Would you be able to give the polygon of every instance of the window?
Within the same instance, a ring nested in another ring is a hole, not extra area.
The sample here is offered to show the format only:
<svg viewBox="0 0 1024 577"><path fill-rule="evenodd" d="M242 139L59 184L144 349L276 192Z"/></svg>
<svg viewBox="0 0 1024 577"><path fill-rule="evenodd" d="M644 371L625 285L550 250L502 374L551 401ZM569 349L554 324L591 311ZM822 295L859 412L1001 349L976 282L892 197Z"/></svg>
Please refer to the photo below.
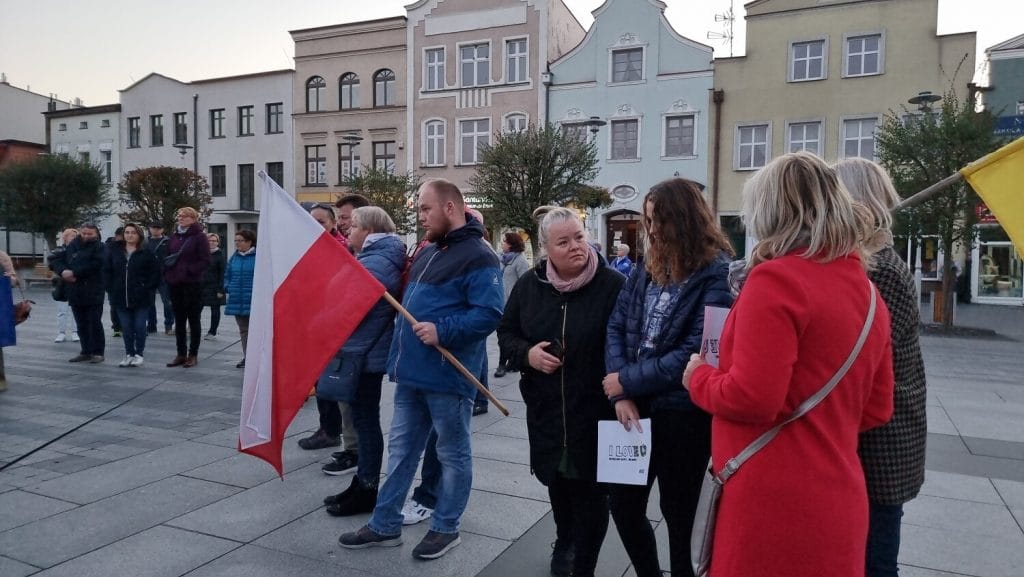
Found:
<svg viewBox="0 0 1024 577"><path fill-rule="evenodd" d="M396 143L393 141L387 141L385 142L373 142L373 154L374 166L379 170L384 170L390 174L395 174L395 159Z"/></svg>
<svg viewBox="0 0 1024 577"><path fill-rule="evenodd" d="M1016 116L1020 116L1024 115L1024 100L1020 101L1016 101Z"/></svg>
<svg viewBox="0 0 1024 577"><path fill-rule="evenodd" d="M269 178L270 178L280 186L283 186L284 178L284 162L268 162L266 165L266 172Z"/></svg>
<svg viewBox="0 0 1024 577"><path fill-rule="evenodd" d="M81 121L79 124L79 129L81 130L88 129L88 122L86 121Z"/></svg>
<svg viewBox="0 0 1024 577"><path fill-rule="evenodd" d="M79 153L79 161L83 164L90 164L90 153L87 151L82 151L80 152Z"/></svg>
<svg viewBox="0 0 1024 577"><path fill-rule="evenodd" d="M253 130L254 106L242 106L238 107L238 136L250 136L254 134Z"/></svg>
<svg viewBox="0 0 1024 577"><path fill-rule="evenodd" d="M794 152L805 151L821 156L821 122L802 122L789 124L788 133L788 152Z"/></svg>
<svg viewBox="0 0 1024 577"><path fill-rule="evenodd" d="M588 127L582 123L571 123L565 122L561 124L561 130L564 136L575 138L581 142L587 142L588 138L587 133Z"/></svg>
<svg viewBox="0 0 1024 577"><path fill-rule="evenodd" d="M326 145L313 145L305 147L306 173L306 185L310 186L327 185L326 164Z"/></svg>
<svg viewBox="0 0 1024 577"><path fill-rule="evenodd" d="M110 120L108 119L102 119L101 122L101 128L109 128L110 126Z"/></svg>
<svg viewBox="0 0 1024 577"><path fill-rule="evenodd" d="M226 167L223 165L214 165L210 167L210 189L212 197L226 197Z"/></svg>
<svg viewBox="0 0 1024 577"><path fill-rule="evenodd" d="M805 42L799 42L791 44L791 56L790 81L797 81L816 80L825 78L825 40L820 40Z"/></svg>
<svg viewBox="0 0 1024 577"><path fill-rule="evenodd" d="M188 140L187 132L188 134L187 113L183 112L174 113L173 117L174 123L174 144L187 144Z"/></svg>
<svg viewBox="0 0 1024 577"><path fill-rule="evenodd" d="M67 124L65 123L59 123L58 126L58 131L66 131L67 129Z"/></svg>
<svg viewBox="0 0 1024 577"><path fill-rule="evenodd" d="M150 118L151 146L156 147L163 146L164 142L162 115L151 115Z"/></svg>
<svg viewBox="0 0 1024 577"><path fill-rule="evenodd" d="M639 121L635 119L633 120L613 120L611 123L611 160L619 160L634 159L638 158L638 141Z"/></svg>
<svg viewBox="0 0 1024 577"><path fill-rule="evenodd" d="M633 48L629 49L617 50L612 51L612 83L639 81L643 80L643 48Z"/></svg>
<svg viewBox="0 0 1024 577"><path fill-rule="evenodd" d="M677 116L666 116L665 121L665 128L664 157L690 157L695 156L695 115L679 115Z"/></svg>
<svg viewBox="0 0 1024 577"><path fill-rule="evenodd" d="M526 130L528 126L528 119L525 114L517 113L513 113L506 116L505 121L505 132L522 132Z"/></svg>
<svg viewBox="0 0 1024 577"><path fill-rule="evenodd" d="M210 138L221 138L225 137L223 128L225 116L225 112L224 109L210 109Z"/></svg>
<svg viewBox="0 0 1024 577"><path fill-rule="evenodd" d="M270 103L266 105L266 134L275 134L283 132L283 126L282 122L283 118L283 103Z"/></svg>
<svg viewBox="0 0 1024 577"><path fill-rule="evenodd" d="M768 140L768 133L769 125L765 124L738 126L736 169L741 170L757 169L764 166L769 155Z"/></svg>
<svg viewBox="0 0 1024 577"><path fill-rule="evenodd" d="M877 121L876 117L875 118L843 120L843 145L842 156L846 158L857 157L875 159L874 133Z"/></svg>
<svg viewBox="0 0 1024 577"><path fill-rule="evenodd" d="M254 195L255 181L255 173L253 164L241 164L238 166L239 188L239 209L251 211L255 209Z"/></svg>
<svg viewBox="0 0 1024 577"><path fill-rule="evenodd" d="M389 69L382 69L374 75L374 107L394 106L395 102L395 75L393 71Z"/></svg>
<svg viewBox="0 0 1024 577"><path fill-rule="evenodd" d="M306 112L314 112L324 110L321 107L324 102L326 87L326 82L321 76L315 76L306 81Z"/></svg>
<svg viewBox="0 0 1024 577"><path fill-rule="evenodd" d="M486 43L460 46L461 78L462 87L484 86L490 83L490 45Z"/></svg>
<svg viewBox="0 0 1024 577"><path fill-rule="evenodd" d="M879 75L882 71L882 36L878 34L870 35L850 37L846 39L846 52L845 63L847 76Z"/></svg>
<svg viewBox="0 0 1024 577"><path fill-rule="evenodd" d="M356 74L351 72L342 75L339 81L340 97L340 110L346 110L359 108L359 79Z"/></svg>
<svg viewBox="0 0 1024 577"><path fill-rule="evenodd" d="M104 178L104 182L109 183L111 182L112 174L112 151L108 150L100 150L101 160L101 169L103 170Z"/></svg>
<svg viewBox="0 0 1024 577"><path fill-rule="evenodd" d="M445 49L443 48L425 50L425 86L426 90L439 90L445 88Z"/></svg>
<svg viewBox="0 0 1024 577"><path fill-rule="evenodd" d="M339 167L339 183L344 183L358 172L361 160L358 144L342 143L338 143Z"/></svg>
<svg viewBox="0 0 1024 577"><path fill-rule="evenodd" d="M528 72L529 68L528 59L528 48L527 39L515 39L506 42L506 83L519 83L528 81Z"/></svg>
<svg viewBox="0 0 1024 577"><path fill-rule="evenodd" d="M490 119L479 119L477 120L461 120L459 124L460 132L460 151L461 157L460 161L462 165L474 164L478 163L480 146L489 146L490 142Z"/></svg>
<svg viewBox="0 0 1024 577"><path fill-rule="evenodd" d="M140 147L140 134L141 130L140 123L140 117L130 117L128 120L128 148L136 148Z"/></svg>
<svg viewBox="0 0 1024 577"><path fill-rule="evenodd" d="M441 166L445 165L445 142L446 136L445 123L440 120L435 120L426 122L425 129L424 163L428 166Z"/></svg>

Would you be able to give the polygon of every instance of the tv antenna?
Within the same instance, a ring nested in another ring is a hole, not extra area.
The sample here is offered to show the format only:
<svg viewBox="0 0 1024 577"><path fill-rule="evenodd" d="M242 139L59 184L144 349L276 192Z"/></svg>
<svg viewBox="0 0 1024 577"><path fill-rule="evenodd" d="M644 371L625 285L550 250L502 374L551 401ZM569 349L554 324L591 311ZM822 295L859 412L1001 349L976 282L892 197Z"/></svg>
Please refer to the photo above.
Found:
<svg viewBox="0 0 1024 577"><path fill-rule="evenodd" d="M722 32L717 32L711 31L707 32L707 38L711 40L721 40L729 45L729 56L733 57L733 48L734 32L733 28L735 19L733 7L734 0L730 0L727 12L715 14L714 21L722 23Z"/></svg>

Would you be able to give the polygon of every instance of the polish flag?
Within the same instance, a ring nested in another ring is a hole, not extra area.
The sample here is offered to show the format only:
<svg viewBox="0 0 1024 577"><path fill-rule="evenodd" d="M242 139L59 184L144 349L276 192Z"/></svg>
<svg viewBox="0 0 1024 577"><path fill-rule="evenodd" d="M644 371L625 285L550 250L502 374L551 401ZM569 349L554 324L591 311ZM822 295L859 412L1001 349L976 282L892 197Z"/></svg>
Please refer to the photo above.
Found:
<svg viewBox="0 0 1024 577"><path fill-rule="evenodd" d="M260 170L262 188L254 280L239 430L239 450L265 460L283 476L282 446L286 431L325 367L385 291L384 287L286 192Z"/></svg>

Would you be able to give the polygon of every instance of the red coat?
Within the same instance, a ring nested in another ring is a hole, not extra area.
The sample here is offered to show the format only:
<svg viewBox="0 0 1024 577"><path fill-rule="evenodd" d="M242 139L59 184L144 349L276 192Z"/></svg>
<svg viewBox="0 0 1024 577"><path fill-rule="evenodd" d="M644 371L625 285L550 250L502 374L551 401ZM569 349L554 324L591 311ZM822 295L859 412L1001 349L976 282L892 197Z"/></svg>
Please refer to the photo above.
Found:
<svg viewBox="0 0 1024 577"><path fill-rule="evenodd" d="M858 432L886 423L892 414L894 381L891 354L889 313L879 295L874 323L861 353L839 385L809 413L785 428L730 479L722 493L710 574L715 577L864 577L868 504L863 471L857 454ZM713 415L712 456L716 471L762 433L791 414L797 406L819 390L846 360L859 334L869 307L869 282L858 258L853 256L822 264L792 254L763 263L753 269L726 322L720 345L720 369L702 365L692 375L690 393L694 402Z"/></svg>

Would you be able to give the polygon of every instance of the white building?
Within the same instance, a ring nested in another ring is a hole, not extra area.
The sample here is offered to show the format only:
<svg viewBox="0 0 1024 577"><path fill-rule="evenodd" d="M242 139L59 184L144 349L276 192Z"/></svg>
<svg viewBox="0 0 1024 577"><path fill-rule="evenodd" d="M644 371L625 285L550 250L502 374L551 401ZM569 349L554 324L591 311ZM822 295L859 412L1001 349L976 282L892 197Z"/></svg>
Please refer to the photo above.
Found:
<svg viewBox="0 0 1024 577"><path fill-rule="evenodd" d="M292 157L292 69L186 82L153 73L121 91L121 172L139 168L164 165L188 168L207 178L213 200L214 211L206 225L209 231L230 239L237 230L256 227L260 193L256 173L263 170L283 186L294 182Z"/></svg>

